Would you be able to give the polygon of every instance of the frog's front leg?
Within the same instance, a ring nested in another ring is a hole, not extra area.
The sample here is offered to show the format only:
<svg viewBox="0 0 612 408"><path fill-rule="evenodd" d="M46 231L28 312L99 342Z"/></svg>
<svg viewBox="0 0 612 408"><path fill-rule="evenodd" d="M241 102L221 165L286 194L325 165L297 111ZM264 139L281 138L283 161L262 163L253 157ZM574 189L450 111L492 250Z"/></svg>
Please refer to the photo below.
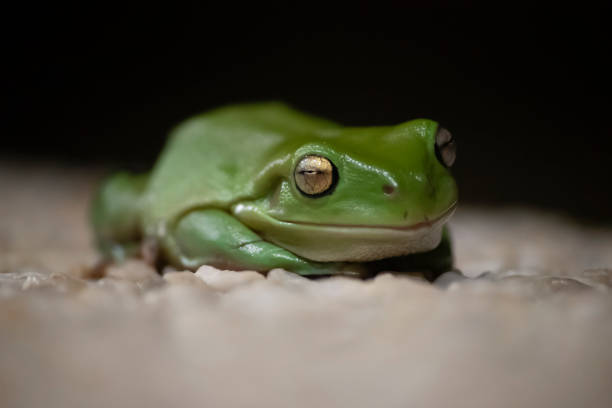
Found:
<svg viewBox="0 0 612 408"><path fill-rule="evenodd" d="M274 244L267 242L239 221L226 212L216 209L204 209L191 212L180 219L167 239L163 241L162 248L170 261L177 266L193 269L205 264L227 269L267 271L274 268L281 268L295 272L302 275L326 275L340 273L343 264L335 263L318 263L304 259Z"/></svg>

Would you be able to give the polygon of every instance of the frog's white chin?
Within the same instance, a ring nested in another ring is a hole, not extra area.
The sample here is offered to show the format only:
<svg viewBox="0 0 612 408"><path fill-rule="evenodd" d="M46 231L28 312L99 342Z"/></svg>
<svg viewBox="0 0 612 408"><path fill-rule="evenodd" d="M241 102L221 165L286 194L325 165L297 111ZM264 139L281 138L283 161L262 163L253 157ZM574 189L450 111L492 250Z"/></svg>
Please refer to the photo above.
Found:
<svg viewBox="0 0 612 408"><path fill-rule="evenodd" d="M234 208L234 214L244 222L259 233L263 238L307 259L322 262L364 262L428 251L437 247L440 242L444 223L448 220L455 210L454 205L441 216L434 220L407 227L359 226L352 226L294 223L271 219L257 211L248 211L254 209L240 208Z"/></svg>
<svg viewBox="0 0 612 408"><path fill-rule="evenodd" d="M311 232L306 229L302 233L313 236L311 240L307 237L299 237L300 241L297 245L290 241L279 239L271 234L265 234L264 238L281 246L302 257L316 261L325 262L345 261L352 262L359 262L370 261L428 251L434 249L440 243L442 231L443 222L442 222L411 229L323 226L312 227Z"/></svg>

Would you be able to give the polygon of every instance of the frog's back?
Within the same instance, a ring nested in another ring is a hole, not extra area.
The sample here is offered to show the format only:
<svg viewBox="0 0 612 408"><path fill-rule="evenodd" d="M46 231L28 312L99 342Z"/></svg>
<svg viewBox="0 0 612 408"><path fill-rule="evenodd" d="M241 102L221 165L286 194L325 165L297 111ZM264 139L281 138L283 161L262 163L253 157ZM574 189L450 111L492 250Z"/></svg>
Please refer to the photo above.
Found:
<svg viewBox="0 0 612 408"><path fill-rule="evenodd" d="M170 219L194 207L228 208L231 203L243 198L256 196L256 175L272 161L290 138L305 138L319 130L338 126L331 122L296 111L280 103L259 103L225 107L193 117L179 125L171 134L168 142L152 172L145 202L143 218L146 225L150 227Z"/></svg>

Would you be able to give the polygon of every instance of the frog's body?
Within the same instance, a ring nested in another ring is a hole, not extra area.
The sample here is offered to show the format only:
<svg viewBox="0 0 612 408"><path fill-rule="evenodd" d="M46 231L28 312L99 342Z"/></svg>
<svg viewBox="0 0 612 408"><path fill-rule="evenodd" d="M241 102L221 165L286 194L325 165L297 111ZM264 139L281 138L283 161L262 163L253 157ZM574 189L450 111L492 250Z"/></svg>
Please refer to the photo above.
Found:
<svg viewBox="0 0 612 408"><path fill-rule="evenodd" d="M164 260L176 267L194 269L203 264L236 269L267 270L280 267L305 275L352 273L390 264L400 270L414 264L421 269L448 269L452 266L449 242L442 239L443 225L453 212L457 197L456 183L436 152L440 132L435 122L421 119L387 127L350 128L301 113L277 102L225 107L187 120L174 130L165 149L150 175L117 175L104 184L94 204L93 218L98 241L106 254L121 258L145 241L157 245Z"/></svg>

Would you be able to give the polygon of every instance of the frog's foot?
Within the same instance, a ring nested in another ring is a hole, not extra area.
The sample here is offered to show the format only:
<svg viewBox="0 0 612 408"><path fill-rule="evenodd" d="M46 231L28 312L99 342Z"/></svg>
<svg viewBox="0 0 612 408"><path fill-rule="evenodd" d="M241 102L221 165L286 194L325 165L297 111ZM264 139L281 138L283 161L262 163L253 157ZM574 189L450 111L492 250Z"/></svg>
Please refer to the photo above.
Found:
<svg viewBox="0 0 612 408"><path fill-rule="evenodd" d="M148 174L132 174L123 172L113 175L103 182L94 199L91 216L97 244L106 259L111 259L115 261L121 261L131 257L139 256L141 239L140 214L141 197L148 181Z"/></svg>
<svg viewBox="0 0 612 408"><path fill-rule="evenodd" d="M160 272L163 267L163 261L160 255L160 248L159 241L151 237L147 237L142 240L142 242L140 246L139 257L142 261L155 268Z"/></svg>
<svg viewBox="0 0 612 408"><path fill-rule="evenodd" d="M162 251L171 263L176 266L195 270L198 266L206 264L227 269L242 270L255 270L264 272L276 268L282 268L303 275L334 275L343 273L350 274L343 264L313 262L298 256L278 246L264 240L258 235L229 214L223 211L215 209L207 209L191 212L179 220L169 237L162 241Z"/></svg>

